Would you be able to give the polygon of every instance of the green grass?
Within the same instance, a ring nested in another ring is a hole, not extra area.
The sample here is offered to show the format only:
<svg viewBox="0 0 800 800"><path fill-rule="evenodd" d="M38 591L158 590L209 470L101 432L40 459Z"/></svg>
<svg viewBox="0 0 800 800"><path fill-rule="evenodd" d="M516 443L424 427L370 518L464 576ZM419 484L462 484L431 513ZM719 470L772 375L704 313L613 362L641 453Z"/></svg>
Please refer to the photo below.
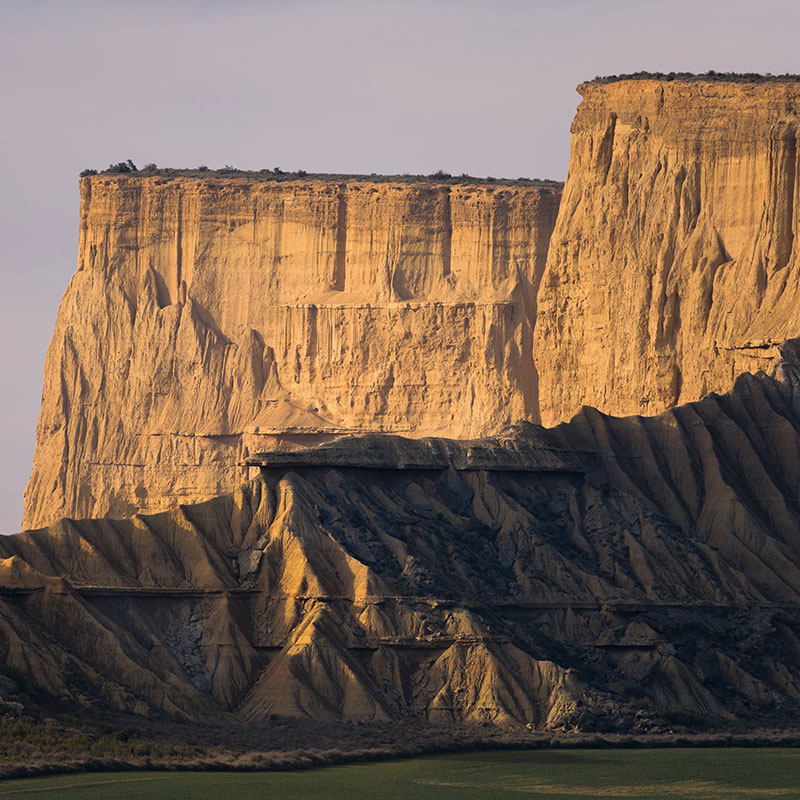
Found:
<svg viewBox="0 0 800 800"><path fill-rule="evenodd" d="M161 760L190 760L204 754L201 748L159 738L137 736L123 729L104 734L89 731L84 728L62 724L53 719L36 720L30 717L8 717L0 717L0 768L5 763L27 763L49 757L53 760L73 758L77 757L103 759L126 759L147 758Z"/></svg>
<svg viewBox="0 0 800 800"><path fill-rule="evenodd" d="M0 783L0 798L51 798L61 800L162 800L189 797L193 800L238 800L249 798L307 800L321 798L328 800L432 800L442 798L470 798L540 797L552 800L574 800L599 797L634 800L638 798L756 800L760 798L800 798L800 748L677 748L673 749L555 750L482 752L330 767L305 771L260 773L246 772L144 772L98 773L15 780Z"/></svg>

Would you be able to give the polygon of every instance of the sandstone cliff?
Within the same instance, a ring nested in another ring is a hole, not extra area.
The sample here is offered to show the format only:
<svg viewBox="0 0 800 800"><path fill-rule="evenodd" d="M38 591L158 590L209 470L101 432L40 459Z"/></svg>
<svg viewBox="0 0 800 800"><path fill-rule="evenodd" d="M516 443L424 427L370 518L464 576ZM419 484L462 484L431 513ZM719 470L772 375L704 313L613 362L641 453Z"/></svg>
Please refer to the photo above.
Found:
<svg viewBox="0 0 800 800"><path fill-rule="evenodd" d="M212 175L206 178L97 176L82 179L79 266L63 299L47 358L33 473L25 497L25 527L34 527L67 516L120 516L215 496L230 490L242 476L231 467L254 450L320 442L341 434L370 430L471 437L493 432L516 420L537 418L537 387L532 348L535 298L559 201L559 189L530 185L301 180L278 182Z"/></svg>
<svg viewBox="0 0 800 800"><path fill-rule="evenodd" d="M558 189L532 185L301 179L280 182L231 176L99 176L83 179L79 267L64 297L48 356L33 473L26 494L24 525L30 527L68 516L122 516L216 496L231 489L238 477L230 467L257 450L298 447L364 431L468 437L490 434L519 419L558 423L588 404L610 414L655 413L730 386L736 375L769 364L778 343L800 332L798 275L800 83L789 81L624 80L584 85L573 131L570 169L560 208Z"/></svg>
<svg viewBox="0 0 800 800"><path fill-rule="evenodd" d="M760 82L625 80L579 86L583 98L573 124L569 172L545 274L540 287L534 351L540 382L541 419L547 424L568 418L584 404L615 414L654 413L713 391L724 391L741 372L756 370L775 354L775 344L800 332L800 247L797 242L800 225L800 82Z"/></svg>
<svg viewBox="0 0 800 800"><path fill-rule="evenodd" d="M800 713L800 358L790 343L773 374L744 375L729 394L707 398L653 418L614 419L592 410L550 431L527 423L491 440L461 445L440 440L421 443L385 436L352 437L310 450L254 457L264 474L226 497L125 520L65 520L49 528L0 539L0 685L30 703L62 703L192 719L267 720L271 714L347 721L408 719L644 731L682 724L720 727L745 720L782 725ZM489 452L505 469L488 469L480 458Z"/></svg>

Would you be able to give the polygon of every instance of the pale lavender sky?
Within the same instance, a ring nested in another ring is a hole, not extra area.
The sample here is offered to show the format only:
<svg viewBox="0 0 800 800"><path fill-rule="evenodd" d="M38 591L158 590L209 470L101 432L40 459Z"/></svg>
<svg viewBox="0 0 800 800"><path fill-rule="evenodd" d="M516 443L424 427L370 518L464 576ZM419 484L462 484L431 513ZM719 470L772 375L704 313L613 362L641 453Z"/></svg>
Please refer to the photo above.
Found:
<svg viewBox="0 0 800 800"><path fill-rule="evenodd" d="M427 0L228 0L224 2L122 0L0 0L0 151L4 166L0 186L0 322L3 346L0 352L0 532L20 528L23 489L30 473L45 351L61 296L75 268L78 224L77 172L131 157L139 165L273 167L339 172L428 173L438 169L482 175L564 178L569 150L569 125L578 99L573 87L596 75L640 70L800 72L797 39L800 23L798 0Z"/></svg>

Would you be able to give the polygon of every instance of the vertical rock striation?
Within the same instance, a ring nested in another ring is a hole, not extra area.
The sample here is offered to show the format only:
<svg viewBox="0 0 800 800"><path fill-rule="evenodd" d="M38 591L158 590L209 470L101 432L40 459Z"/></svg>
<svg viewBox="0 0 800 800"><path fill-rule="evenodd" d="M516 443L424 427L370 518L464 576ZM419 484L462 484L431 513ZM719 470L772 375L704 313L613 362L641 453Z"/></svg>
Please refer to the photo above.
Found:
<svg viewBox="0 0 800 800"><path fill-rule="evenodd" d="M573 124L570 168L539 296L534 352L540 381L541 420L546 424L568 418L584 404L612 414L652 414L731 386L736 375L761 368L774 357L776 344L800 332L800 262L797 241L800 224L800 192L798 142L800 135L800 82L757 82L624 80L578 87L583 98Z"/></svg>
<svg viewBox="0 0 800 800"><path fill-rule="evenodd" d="M450 186L433 182L298 180L279 182L213 175L207 178L100 176L83 179L78 269L63 298L47 359L33 473L25 495L25 528L41 526L60 517L123 516L216 496L231 489L243 476L232 466L254 450L316 443L349 432L374 431L459 437L488 434L518 419L537 419L537 382L533 359L535 299L559 202L560 190L536 185L479 184Z"/></svg>

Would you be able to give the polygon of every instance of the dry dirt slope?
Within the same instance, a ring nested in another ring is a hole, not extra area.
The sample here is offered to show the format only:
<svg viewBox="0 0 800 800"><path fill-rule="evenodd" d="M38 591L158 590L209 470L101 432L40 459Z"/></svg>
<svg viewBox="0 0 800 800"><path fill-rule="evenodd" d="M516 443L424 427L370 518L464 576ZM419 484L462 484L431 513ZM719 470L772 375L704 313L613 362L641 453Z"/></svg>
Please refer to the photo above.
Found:
<svg viewBox="0 0 800 800"><path fill-rule="evenodd" d="M410 718L647 730L681 721L725 726L743 720L790 720L800 711L800 486L800 374L791 343L773 374L742 375L731 392L674 409L660 417L615 419L586 408L573 422L548 430L526 424L484 446L542 457L536 470L488 470L469 460L477 444L431 443L465 468L402 469L331 466L346 447L355 465L378 454L403 461L403 441L390 437L353 438L326 451L307 451L224 497L163 513L124 520L63 521L51 527L0 539L0 692L9 700L74 703L207 721L231 715L256 722L273 714L354 721Z"/></svg>

